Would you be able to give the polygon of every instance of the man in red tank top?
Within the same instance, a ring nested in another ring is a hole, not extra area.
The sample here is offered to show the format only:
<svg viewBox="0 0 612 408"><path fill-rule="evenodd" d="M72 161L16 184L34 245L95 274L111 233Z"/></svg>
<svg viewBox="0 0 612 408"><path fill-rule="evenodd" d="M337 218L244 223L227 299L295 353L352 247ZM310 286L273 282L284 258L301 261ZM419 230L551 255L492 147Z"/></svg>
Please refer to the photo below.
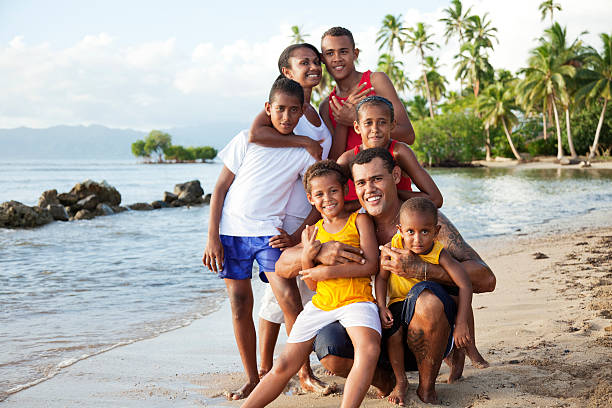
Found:
<svg viewBox="0 0 612 408"><path fill-rule="evenodd" d="M367 96L376 94L384 97L393 103L397 124L392 134L393 139L409 144L414 143L415 134L404 106L401 102L393 85L387 75L383 72L358 72L355 68L355 62L359 54L359 49L355 48L355 44L351 31L341 27L334 27L323 33L321 46L322 52L322 59L328 71L336 82L336 86L328 97L321 104L319 108L320 115L333 135L333 142L329 155L329 159L337 159L344 151L352 149L361 143L361 137L353 130L353 124L356 119L355 106L359 101Z"/></svg>

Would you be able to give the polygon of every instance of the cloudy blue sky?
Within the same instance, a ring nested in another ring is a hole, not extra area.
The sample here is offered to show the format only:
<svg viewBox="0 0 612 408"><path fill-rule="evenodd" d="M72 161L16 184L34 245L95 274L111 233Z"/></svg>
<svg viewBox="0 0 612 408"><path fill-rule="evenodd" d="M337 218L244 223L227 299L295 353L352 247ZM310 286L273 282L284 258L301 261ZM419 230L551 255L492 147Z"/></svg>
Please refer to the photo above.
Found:
<svg viewBox="0 0 612 408"><path fill-rule="evenodd" d="M445 45L441 35L444 29L438 21L449 2L440 0L418 1L353 1L353 10L341 8L342 2L272 3L261 2L255 8L252 1L156 1L0 0L0 128L29 127L46 127L61 124L100 124L112 127L141 129L198 126L213 122L225 122L252 117L262 107L270 85L275 77L278 54L288 44L291 25L298 25L311 36L306 39L318 46L321 33L331 26L340 25L351 29L362 52L359 66L364 69L375 66L378 53L374 37L385 14L402 15L406 26L412 26L419 21L426 22L442 47L434 53L443 65L441 71L451 79L454 75L452 58L457 52L456 42ZM528 52L545 27L536 8L541 0L464 0L464 7L473 6L473 13L488 13L498 31L499 43L491 60L494 66L516 70L525 64ZM572 39L584 30L590 31L583 39L600 49L598 33L611 30L612 10L609 0L557 0L563 8L558 17ZM414 79L419 75L416 56L407 54L403 58L408 76Z"/></svg>

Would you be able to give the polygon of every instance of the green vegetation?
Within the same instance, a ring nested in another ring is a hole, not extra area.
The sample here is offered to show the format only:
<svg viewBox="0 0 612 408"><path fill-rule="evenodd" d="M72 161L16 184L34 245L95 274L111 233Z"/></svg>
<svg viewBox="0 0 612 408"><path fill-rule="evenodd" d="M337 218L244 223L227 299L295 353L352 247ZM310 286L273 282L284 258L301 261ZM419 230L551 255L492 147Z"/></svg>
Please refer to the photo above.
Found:
<svg viewBox="0 0 612 408"><path fill-rule="evenodd" d="M144 140L137 140L132 145L132 153L137 157L143 157L147 161L151 161L151 156L155 153L158 157L158 162L161 163L169 161L178 162L190 162L200 160L203 162L214 159L217 154L217 150L210 146L192 147L185 147L178 145L172 145L171 140L171 135L157 130L152 130Z"/></svg>

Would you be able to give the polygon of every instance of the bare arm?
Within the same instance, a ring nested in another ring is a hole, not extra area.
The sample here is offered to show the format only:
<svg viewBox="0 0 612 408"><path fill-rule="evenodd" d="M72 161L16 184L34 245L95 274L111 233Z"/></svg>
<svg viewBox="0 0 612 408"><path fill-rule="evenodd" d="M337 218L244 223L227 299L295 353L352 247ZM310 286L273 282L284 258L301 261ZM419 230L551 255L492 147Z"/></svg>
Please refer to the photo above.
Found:
<svg viewBox="0 0 612 408"><path fill-rule="evenodd" d="M223 166L211 196L208 234L207 243L202 260L204 264L210 270L216 272L223 270L223 258L224 260L223 248L220 241L219 232L219 225L226 194L234 179L235 175L225 166Z"/></svg>
<svg viewBox="0 0 612 408"><path fill-rule="evenodd" d="M400 167L411 179L420 191L418 192L413 192L402 190L397 194L404 200L409 198L421 196L429 198L439 209L443 203L443 197L437 186L429 174L420 164L411 148L402 143L396 143L394 149L394 155Z"/></svg>
<svg viewBox="0 0 612 408"><path fill-rule="evenodd" d="M411 123L405 108L400 100L394 87L387 75L383 72L373 72L371 75L371 83L377 95L384 97L390 101L393 105L397 124L391 135L393 139L406 143L411 146L415 139L415 134Z"/></svg>
<svg viewBox="0 0 612 408"><path fill-rule="evenodd" d="M440 264L448 274L459 289L459 293L458 308L456 320L454 336L456 342L459 347L465 347L469 345L470 341L470 336L468 324L468 319L471 308L472 294L472 286L466 272L463 268L460 263L455 260L444 248L440 253L439 262Z"/></svg>
<svg viewBox="0 0 612 408"><path fill-rule="evenodd" d="M266 147L292 147L305 148L315 159L320 160L322 153L322 148L320 143L306 136L297 135L293 134L289 135L283 135L273 127L270 119L264 109L256 117L251 125L249 132L249 142L257 144Z"/></svg>
<svg viewBox="0 0 612 408"><path fill-rule="evenodd" d="M317 226L308 226L303 231L301 235L302 239L302 246L303 246L301 258L302 270L305 270L314 267L314 259L320 249L321 245L320 241L316 240L317 230ZM302 279L310 290L316 291L317 282L304 276Z"/></svg>
<svg viewBox="0 0 612 408"><path fill-rule="evenodd" d="M346 127L344 132L339 132L337 135L337 130L334 126L329 114L329 98L325 98L323 102L319 105L319 114L330 132L332 136L332 142L328 156L328 159L335 160L343 154L346 146L347 136Z"/></svg>
<svg viewBox="0 0 612 408"><path fill-rule="evenodd" d="M388 280L390 275L390 271L380 268L378 273L375 278L375 294L376 300L379 310L379 315L381 320L381 324L383 328L390 328L393 323L393 316L387 306L387 296Z"/></svg>

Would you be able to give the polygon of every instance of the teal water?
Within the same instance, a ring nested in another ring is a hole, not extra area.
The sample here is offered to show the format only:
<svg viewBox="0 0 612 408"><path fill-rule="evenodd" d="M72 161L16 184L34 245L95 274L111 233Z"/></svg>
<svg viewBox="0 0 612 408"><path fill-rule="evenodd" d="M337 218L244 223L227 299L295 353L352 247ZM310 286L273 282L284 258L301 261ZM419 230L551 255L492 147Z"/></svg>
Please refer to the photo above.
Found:
<svg viewBox="0 0 612 408"><path fill-rule="evenodd" d="M63 367L87 356L185 325L215 309L224 296L220 279L202 267L201 260L208 224L208 206L166 209L152 212L126 212L118 215L68 223L58 222L33 230L0 230L0 400L3 392L12 392L56 373ZM581 215L595 211L612 212L612 171L571 169L538 170L478 169L434 169L431 174L445 197L444 211L469 241L505 234L531 233L560 227ZM0 202L14 199L33 206L42 191L55 187L60 192L68 191L75 183L88 179L105 180L122 192L123 204L160 199L164 191L172 191L174 184L199 178L206 193L212 191L221 164L144 165L131 162L22 162L0 163Z"/></svg>

